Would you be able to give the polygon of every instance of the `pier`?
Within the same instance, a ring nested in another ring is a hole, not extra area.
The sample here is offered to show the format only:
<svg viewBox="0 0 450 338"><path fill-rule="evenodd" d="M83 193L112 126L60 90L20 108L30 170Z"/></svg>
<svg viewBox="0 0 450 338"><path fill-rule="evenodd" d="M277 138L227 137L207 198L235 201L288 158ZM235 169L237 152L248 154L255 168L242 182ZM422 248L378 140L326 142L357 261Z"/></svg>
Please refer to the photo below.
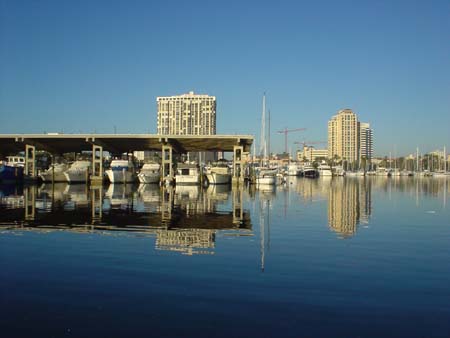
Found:
<svg viewBox="0 0 450 338"><path fill-rule="evenodd" d="M45 150L54 156L72 152L79 153L83 151L92 151L92 169L91 182L103 180L103 152L107 151L113 154L131 153L135 151L161 151L161 176L173 178L173 154L186 154L190 152L214 151L221 152L233 152L233 183L243 182L244 165L253 142L253 135L205 135L198 136L143 134L71 134L49 133L47 134L0 134L0 156L4 157L9 154L14 154L21 151L25 151L25 169L24 174L30 177L36 177L35 150Z"/></svg>

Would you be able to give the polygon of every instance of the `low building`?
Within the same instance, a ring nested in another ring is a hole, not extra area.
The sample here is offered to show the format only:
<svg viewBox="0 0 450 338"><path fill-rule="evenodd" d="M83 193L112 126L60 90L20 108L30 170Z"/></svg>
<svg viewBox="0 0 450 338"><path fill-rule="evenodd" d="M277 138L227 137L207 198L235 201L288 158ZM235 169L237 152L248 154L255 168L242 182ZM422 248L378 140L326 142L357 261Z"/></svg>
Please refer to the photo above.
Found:
<svg viewBox="0 0 450 338"><path fill-rule="evenodd" d="M300 161L304 161L306 158L306 161L313 162L319 159L327 159L328 157L328 149L315 149L314 147L310 146L306 146L301 150L297 151L297 160Z"/></svg>

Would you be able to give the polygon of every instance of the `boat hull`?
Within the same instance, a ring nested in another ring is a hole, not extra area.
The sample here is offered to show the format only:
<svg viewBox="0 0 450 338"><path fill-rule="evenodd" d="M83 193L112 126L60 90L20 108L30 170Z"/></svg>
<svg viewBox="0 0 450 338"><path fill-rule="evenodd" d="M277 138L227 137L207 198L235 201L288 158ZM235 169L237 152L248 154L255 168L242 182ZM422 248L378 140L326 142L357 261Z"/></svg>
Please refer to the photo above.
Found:
<svg viewBox="0 0 450 338"><path fill-rule="evenodd" d="M53 173L50 169L39 175L41 178L43 182L66 182L67 180L66 175L65 177L64 172L55 172L55 173L53 178Z"/></svg>
<svg viewBox="0 0 450 338"><path fill-rule="evenodd" d="M176 185L196 185L200 184L200 176L198 175L176 175L175 177L175 181Z"/></svg>
<svg viewBox="0 0 450 338"><path fill-rule="evenodd" d="M275 185L277 182L277 177L275 176L260 176L256 177L256 184L259 185Z"/></svg>
<svg viewBox="0 0 450 338"><path fill-rule="evenodd" d="M311 178L315 178L319 176L318 171L314 170L304 170L304 177Z"/></svg>
<svg viewBox="0 0 450 338"><path fill-rule="evenodd" d="M145 184L150 184L159 183L160 181L160 175L157 173L144 173L142 172L138 174L138 176L139 182Z"/></svg>
<svg viewBox="0 0 450 338"><path fill-rule="evenodd" d="M324 170L320 171L319 175L322 177L331 177L332 175L332 174L331 170Z"/></svg>
<svg viewBox="0 0 450 338"><path fill-rule="evenodd" d="M209 183L209 184L213 185L222 184L229 184L231 180L231 175L229 174L210 173L206 174L206 176Z"/></svg>
<svg viewBox="0 0 450 338"><path fill-rule="evenodd" d="M17 166L1 165L0 163L0 182L3 183L10 183L19 181L23 180L23 174L24 168L22 167Z"/></svg>
<svg viewBox="0 0 450 338"><path fill-rule="evenodd" d="M84 183L88 182L89 172L87 169L75 170L70 170L70 169L64 173L64 175L68 183Z"/></svg>

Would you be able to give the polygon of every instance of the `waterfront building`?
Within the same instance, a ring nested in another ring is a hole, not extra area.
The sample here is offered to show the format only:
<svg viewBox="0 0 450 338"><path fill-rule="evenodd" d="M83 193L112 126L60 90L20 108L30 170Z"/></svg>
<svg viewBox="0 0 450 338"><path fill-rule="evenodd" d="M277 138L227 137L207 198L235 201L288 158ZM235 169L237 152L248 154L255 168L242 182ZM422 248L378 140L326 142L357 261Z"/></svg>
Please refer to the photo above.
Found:
<svg viewBox="0 0 450 338"><path fill-rule="evenodd" d="M360 159L365 158L369 164L373 156L373 131L370 127L370 123L359 122L359 130L360 152Z"/></svg>
<svg viewBox="0 0 450 338"><path fill-rule="evenodd" d="M362 156L370 160L373 156L373 131L370 127L370 123L365 123L359 122L356 114L350 109L344 109L339 111L337 115L333 116L328 123L328 157L333 158L337 157L341 160L346 161L349 163L360 163Z"/></svg>
<svg viewBox="0 0 450 338"><path fill-rule="evenodd" d="M203 94L196 94L192 91L188 93L176 96L161 97L157 97L157 133L163 135L216 135L216 97Z"/></svg>
<svg viewBox="0 0 450 338"><path fill-rule="evenodd" d="M304 146L302 151L297 151L297 160L300 161L304 161L305 159L310 162L314 162L319 159L327 159L328 157L328 150L326 149L315 149L314 147L310 146Z"/></svg>

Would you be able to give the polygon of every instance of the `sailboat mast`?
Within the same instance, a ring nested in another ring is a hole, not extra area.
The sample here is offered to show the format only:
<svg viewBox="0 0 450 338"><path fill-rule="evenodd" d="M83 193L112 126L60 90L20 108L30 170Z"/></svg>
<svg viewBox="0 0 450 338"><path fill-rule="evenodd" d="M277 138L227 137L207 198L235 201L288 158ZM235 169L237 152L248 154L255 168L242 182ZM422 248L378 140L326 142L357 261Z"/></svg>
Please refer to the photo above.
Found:
<svg viewBox="0 0 450 338"><path fill-rule="evenodd" d="M443 153L444 159L444 172L445 174L447 170L447 166L446 151L446 146L444 146L444 155Z"/></svg>
<svg viewBox="0 0 450 338"><path fill-rule="evenodd" d="M265 133L265 128L266 130L265 123L265 92L263 96L262 111L261 127L260 142L260 155L264 156L263 157L263 162L266 160L267 154L266 138Z"/></svg>
<svg viewBox="0 0 450 338"><path fill-rule="evenodd" d="M417 146L416 151L416 172L419 172L419 149Z"/></svg>
<svg viewBox="0 0 450 338"><path fill-rule="evenodd" d="M270 164L271 148L270 138L271 132L271 118L270 109L268 112L268 143L268 150L269 162L269 166Z"/></svg>

